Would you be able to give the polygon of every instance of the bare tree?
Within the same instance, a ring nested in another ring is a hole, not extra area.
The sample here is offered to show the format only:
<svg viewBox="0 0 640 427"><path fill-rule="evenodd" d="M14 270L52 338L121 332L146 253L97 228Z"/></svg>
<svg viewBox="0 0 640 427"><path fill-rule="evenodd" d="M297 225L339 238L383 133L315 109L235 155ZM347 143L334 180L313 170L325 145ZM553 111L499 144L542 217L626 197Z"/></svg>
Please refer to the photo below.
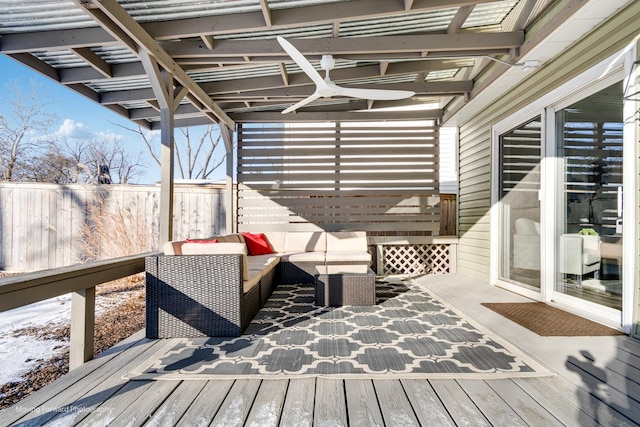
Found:
<svg viewBox="0 0 640 427"><path fill-rule="evenodd" d="M90 142L87 159L83 163L89 166L89 169L95 173L97 178L103 166L107 166L112 183L123 184L134 183L143 173L143 166L139 153L137 157L133 157L126 150L122 143L118 141L95 140Z"/></svg>
<svg viewBox="0 0 640 427"><path fill-rule="evenodd" d="M7 181L18 181L27 179L34 161L43 151L47 151L51 147L52 141L36 135L44 135L55 119L55 115L47 111L48 103L42 92L33 82L31 92L27 94L22 93L18 83L14 81L8 86L8 90L3 92L0 100L7 108L7 113L0 116L0 179Z"/></svg>
<svg viewBox="0 0 640 427"><path fill-rule="evenodd" d="M74 183L84 183L95 184L101 182L101 174L104 169L108 170L110 183L123 184L135 183L137 179L143 172L143 165L140 158L140 154L136 157L127 152L120 141L100 140L82 140L77 143L72 144L67 141L60 141L49 146L47 151L35 157L24 169L23 177L25 181L47 182L63 184Z"/></svg>
<svg viewBox="0 0 640 427"><path fill-rule="evenodd" d="M181 179L206 179L210 177L215 170L223 164L227 154L218 154L220 144L222 140L221 134L217 126L212 125L208 125L199 137L190 131L189 128L181 128L180 131L183 137L176 141L175 150L176 168L176 172ZM161 167L159 149L159 145L154 141L154 137L139 126L135 129L117 125L126 129L139 135L147 148L149 153L156 164Z"/></svg>
<svg viewBox="0 0 640 427"><path fill-rule="evenodd" d="M32 182L44 182L62 184L69 184L78 182L78 162L72 157L60 150L60 146L52 145L48 151L32 159L32 162L24 168L24 180Z"/></svg>

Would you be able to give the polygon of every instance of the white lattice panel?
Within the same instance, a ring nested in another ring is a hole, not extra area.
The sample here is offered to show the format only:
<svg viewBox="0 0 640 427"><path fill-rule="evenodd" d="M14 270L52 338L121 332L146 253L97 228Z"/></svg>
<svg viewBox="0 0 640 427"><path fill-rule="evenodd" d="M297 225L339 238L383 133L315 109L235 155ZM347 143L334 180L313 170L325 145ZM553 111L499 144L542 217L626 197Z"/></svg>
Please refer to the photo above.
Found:
<svg viewBox="0 0 640 427"><path fill-rule="evenodd" d="M384 247L384 269L383 274L402 274L413 275L436 274L445 274L451 271L450 261L451 261L449 245L443 245L436 244L432 245L400 245L396 246L390 245Z"/></svg>

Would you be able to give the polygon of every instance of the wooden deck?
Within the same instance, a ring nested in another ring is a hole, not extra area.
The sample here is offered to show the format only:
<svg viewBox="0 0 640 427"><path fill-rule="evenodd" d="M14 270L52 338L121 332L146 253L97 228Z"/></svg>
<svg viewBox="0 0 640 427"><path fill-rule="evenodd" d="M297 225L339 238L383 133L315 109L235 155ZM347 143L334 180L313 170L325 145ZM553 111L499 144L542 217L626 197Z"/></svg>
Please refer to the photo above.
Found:
<svg viewBox="0 0 640 427"><path fill-rule="evenodd" d="M640 421L640 342L628 337L540 337L481 306L480 302L520 301L524 298L463 277L455 276L429 276L419 279L431 291L480 325L516 345L558 374L551 377L490 380L422 380L388 379L383 380L310 378L298 379L254 379L195 381L125 381L122 376L157 350L161 342L144 338L141 332L12 407L0 413L0 425L124 425L317 426L408 426L417 425L440 426L548 426L637 425Z"/></svg>

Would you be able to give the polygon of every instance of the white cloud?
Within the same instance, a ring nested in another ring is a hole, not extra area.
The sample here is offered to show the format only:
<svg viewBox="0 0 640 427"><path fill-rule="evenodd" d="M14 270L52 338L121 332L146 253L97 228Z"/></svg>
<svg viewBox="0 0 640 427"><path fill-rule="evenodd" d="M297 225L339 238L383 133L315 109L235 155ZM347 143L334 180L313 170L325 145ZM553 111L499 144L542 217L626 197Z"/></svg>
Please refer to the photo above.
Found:
<svg viewBox="0 0 640 427"><path fill-rule="evenodd" d="M60 138L82 140L87 140L104 141L110 143L116 143L124 140L124 136L113 132L109 130L103 131L95 131L91 129L83 123L74 121L73 119L66 119L55 133L54 136Z"/></svg>
<svg viewBox="0 0 640 427"><path fill-rule="evenodd" d="M107 132L98 132L92 135L95 137L93 138L103 141L113 142L112 143L123 141L124 137L123 135L114 133L110 131L105 131Z"/></svg>
<svg viewBox="0 0 640 427"><path fill-rule="evenodd" d="M65 119L63 123L58 130L55 135L59 137L80 139L84 139L91 138L93 135L91 131L82 123L77 123L71 119Z"/></svg>

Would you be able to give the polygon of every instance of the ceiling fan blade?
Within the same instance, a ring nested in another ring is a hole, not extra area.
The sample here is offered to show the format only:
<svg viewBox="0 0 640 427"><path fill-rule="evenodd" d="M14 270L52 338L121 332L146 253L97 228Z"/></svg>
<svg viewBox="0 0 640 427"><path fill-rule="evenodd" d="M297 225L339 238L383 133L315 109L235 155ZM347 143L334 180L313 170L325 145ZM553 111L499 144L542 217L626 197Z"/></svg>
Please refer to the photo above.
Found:
<svg viewBox="0 0 640 427"><path fill-rule="evenodd" d="M373 100L394 100L405 99L414 96L415 92L411 91L399 90L371 89L349 88L338 86L338 95L348 96L357 98Z"/></svg>
<svg viewBox="0 0 640 427"><path fill-rule="evenodd" d="M301 107L310 103L322 96L317 93L315 93L297 103L289 107L282 111L282 114L286 114L290 112L294 111Z"/></svg>
<svg viewBox="0 0 640 427"><path fill-rule="evenodd" d="M311 79L316 85L320 85L324 83L324 80L311 64L301 53L301 52L285 39L279 36L278 35L277 40L281 46L285 51L296 63Z"/></svg>

